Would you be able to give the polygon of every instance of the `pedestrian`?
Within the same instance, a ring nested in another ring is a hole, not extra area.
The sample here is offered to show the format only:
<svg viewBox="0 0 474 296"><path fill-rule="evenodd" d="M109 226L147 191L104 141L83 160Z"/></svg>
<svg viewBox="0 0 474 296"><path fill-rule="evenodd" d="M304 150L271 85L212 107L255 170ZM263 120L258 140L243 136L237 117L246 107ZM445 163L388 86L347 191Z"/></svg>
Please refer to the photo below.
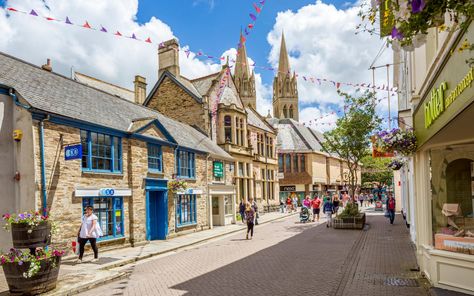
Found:
<svg viewBox="0 0 474 296"><path fill-rule="evenodd" d="M360 202L360 207L363 207L364 197L363 193L362 195L361 193L358 198L359 204Z"/></svg>
<svg viewBox="0 0 474 296"><path fill-rule="evenodd" d="M386 203L386 208L388 213L388 217L390 221L390 224L393 224L395 217L395 209L396 207L395 200L392 195L393 194L388 194L389 196Z"/></svg>
<svg viewBox="0 0 474 296"><path fill-rule="evenodd" d="M292 204L292 200L290 196L288 195L288 196L286 201L287 213L291 213Z"/></svg>
<svg viewBox="0 0 474 296"><path fill-rule="evenodd" d="M252 207L254 210L255 215L254 224L257 225L259 224L258 221L259 216L258 211L258 206L256 202L252 197L250 200L250 203Z"/></svg>
<svg viewBox="0 0 474 296"><path fill-rule="evenodd" d="M297 212L298 206L298 197L295 195L292 200L293 208L294 211Z"/></svg>
<svg viewBox="0 0 474 296"><path fill-rule="evenodd" d="M311 201L309 195L307 195L303 201L303 207L308 208L306 209L310 209L311 205Z"/></svg>
<svg viewBox="0 0 474 296"><path fill-rule="evenodd" d="M247 231L246 238L248 241L249 237L249 231L250 233L250 239L254 238L253 237L254 222L255 216L255 211L252 206L251 203L247 202L246 205L245 212L247 224Z"/></svg>
<svg viewBox="0 0 474 296"><path fill-rule="evenodd" d="M339 209L340 203L340 202L339 198L337 194L334 194L332 200L333 201L334 213L337 215Z"/></svg>
<svg viewBox="0 0 474 296"><path fill-rule="evenodd" d="M323 210L323 211L326 215L327 219L327 223L326 226L328 227L332 226L332 215L334 210L334 206L332 201L329 199L328 201L324 203Z"/></svg>
<svg viewBox="0 0 474 296"><path fill-rule="evenodd" d="M369 194L369 199L370 205L372 205L374 201L374 194L372 193Z"/></svg>
<svg viewBox="0 0 474 296"><path fill-rule="evenodd" d="M347 192L344 192L342 196L342 202L344 209L349 201L350 197Z"/></svg>
<svg viewBox="0 0 474 296"><path fill-rule="evenodd" d="M97 224L98 218L93 212L93 206L86 206L85 213L82 218L80 228L78 233L79 249L80 253L76 263L82 263L82 260L84 253L86 243L89 241L92 249L94 253L94 258L91 262L98 262L98 249L96 243L98 237L102 236L102 232L98 223Z"/></svg>
<svg viewBox="0 0 474 296"><path fill-rule="evenodd" d="M239 205L239 213L241 217L242 222L244 225L245 221L245 204L243 199L242 199Z"/></svg>
<svg viewBox="0 0 474 296"><path fill-rule="evenodd" d="M319 222L320 216L320 211L321 199L316 195L312 202L311 207L312 205L313 213L313 217L312 221L315 222L315 217L318 223Z"/></svg>
<svg viewBox="0 0 474 296"><path fill-rule="evenodd" d="M283 199L280 199L280 209L281 213L284 213L285 207L285 202L284 204Z"/></svg>

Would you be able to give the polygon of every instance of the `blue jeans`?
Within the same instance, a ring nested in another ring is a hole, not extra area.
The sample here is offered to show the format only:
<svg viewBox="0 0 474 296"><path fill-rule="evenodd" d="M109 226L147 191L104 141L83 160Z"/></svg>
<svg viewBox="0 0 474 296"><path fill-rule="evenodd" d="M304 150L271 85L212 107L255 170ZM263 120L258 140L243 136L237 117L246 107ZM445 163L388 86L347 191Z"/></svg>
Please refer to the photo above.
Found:
<svg viewBox="0 0 474 296"><path fill-rule="evenodd" d="M240 212L242 222L244 222L245 218L245 214L243 211L241 214Z"/></svg>
<svg viewBox="0 0 474 296"><path fill-rule="evenodd" d="M388 212L389 214L390 224L393 224L395 217L395 210L390 210L389 208Z"/></svg>

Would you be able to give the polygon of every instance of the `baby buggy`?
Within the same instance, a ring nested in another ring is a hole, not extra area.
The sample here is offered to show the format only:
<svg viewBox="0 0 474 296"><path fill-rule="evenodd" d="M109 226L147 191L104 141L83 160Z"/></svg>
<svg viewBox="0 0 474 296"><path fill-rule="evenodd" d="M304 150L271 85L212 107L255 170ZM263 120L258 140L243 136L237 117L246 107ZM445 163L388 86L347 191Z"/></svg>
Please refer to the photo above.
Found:
<svg viewBox="0 0 474 296"><path fill-rule="evenodd" d="M301 223L305 223L309 221L310 217L310 214L308 208L304 207L301 209L300 216L300 221Z"/></svg>

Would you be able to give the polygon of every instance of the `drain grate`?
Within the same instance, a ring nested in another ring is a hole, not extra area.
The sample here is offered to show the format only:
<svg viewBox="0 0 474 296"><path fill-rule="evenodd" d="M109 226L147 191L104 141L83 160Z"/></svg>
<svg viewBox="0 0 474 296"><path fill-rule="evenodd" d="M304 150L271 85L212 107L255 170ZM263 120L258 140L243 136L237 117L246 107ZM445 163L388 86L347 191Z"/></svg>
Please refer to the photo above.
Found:
<svg viewBox="0 0 474 296"><path fill-rule="evenodd" d="M416 279L398 278L388 278L384 280L384 285L391 286L397 286L414 287L418 287L419 285L418 281Z"/></svg>

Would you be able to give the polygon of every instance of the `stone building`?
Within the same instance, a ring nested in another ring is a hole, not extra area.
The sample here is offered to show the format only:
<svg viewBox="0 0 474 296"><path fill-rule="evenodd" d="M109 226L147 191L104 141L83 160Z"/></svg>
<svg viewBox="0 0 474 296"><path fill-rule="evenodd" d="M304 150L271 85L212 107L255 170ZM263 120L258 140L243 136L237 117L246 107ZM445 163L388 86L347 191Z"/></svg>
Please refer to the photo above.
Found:
<svg viewBox="0 0 474 296"><path fill-rule="evenodd" d="M224 65L219 72L191 80L180 74L178 49L179 45L177 40L173 39L163 43L159 50L159 79L145 101L144 105L174 119L191 125L209 137L235 159L232 169L238 200L243 199L255 198L259 204L265 207L277 205L278 188L276 175L277 167L277 162L275 150L276 132L254 109L256 99L254 73L250 74L249 66L246 59L245 45L239 49L239 58L236 64L235 75L232 75L228 64Z"/></svg>
<svg viewBox="0 0 474 296"><path fill-rule="evenodd" d="M164 116L156 111L52 72L50 65L38 67L0 52L0 185L3 191L0 206L2 212L16 212L48 208L52 219L58 222L59 230L52 241L68 247L75 240L85 205L93 205L104 235L100 240L101 244L137 245L153 239L165 239L180 232L197 231L228 222L235 222L235 202L229 202L231 208L225 211L226 215L219 216L219 203L216 216L212 198L221 189L235 188L232 183L233 158L208 137L192 127ZM168 183L175 178L185 179L189 188L175 192L168 191ZM136 84L135 100L142 103L145 96L142 88L144 81L138 77ZM1 229L1 247L11 245L10 236ZM235 200L234 191L224 191L226 199Z"/></svg>

